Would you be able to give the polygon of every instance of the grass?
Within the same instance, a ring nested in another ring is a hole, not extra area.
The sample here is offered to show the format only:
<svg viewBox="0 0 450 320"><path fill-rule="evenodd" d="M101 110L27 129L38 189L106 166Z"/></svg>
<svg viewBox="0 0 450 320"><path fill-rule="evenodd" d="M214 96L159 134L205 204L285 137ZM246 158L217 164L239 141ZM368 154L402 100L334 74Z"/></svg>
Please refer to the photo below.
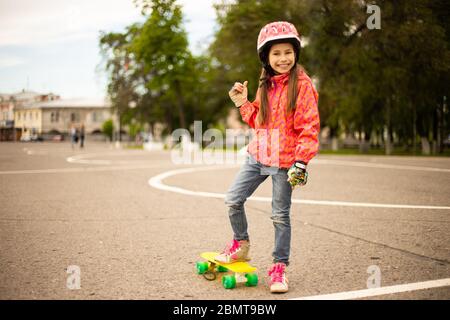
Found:
<svg viewBox="0 0 450 320"><path fill-rule="evenodd" d="M144 149L143 145L126 145L125 148L126 149L138 150L142 150Z"/></svg>

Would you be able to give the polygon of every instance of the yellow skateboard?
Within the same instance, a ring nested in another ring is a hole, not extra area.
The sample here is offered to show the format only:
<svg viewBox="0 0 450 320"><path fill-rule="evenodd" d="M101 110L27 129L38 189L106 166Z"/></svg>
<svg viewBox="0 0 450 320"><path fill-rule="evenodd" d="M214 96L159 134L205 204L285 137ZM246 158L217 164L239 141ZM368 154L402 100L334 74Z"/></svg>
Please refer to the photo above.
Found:
<svg viewBox="0 0 450 320"><path fill-rule="evenodd" d="M226 264L219 262L213 259L220 253L212 252L206 252L199 255L204 259L208 261L200 261L196 263L197 273L203 275L207 280L212 281L216 279L219 272L225 272L230 271L235 274L229 275L224 275L222 278L222 283L225 289L231 289L236 287L236 283L245 283L246 286L256 286L258 282L258 278L256 272L257 269L246 262L237 262Z"/></svg>

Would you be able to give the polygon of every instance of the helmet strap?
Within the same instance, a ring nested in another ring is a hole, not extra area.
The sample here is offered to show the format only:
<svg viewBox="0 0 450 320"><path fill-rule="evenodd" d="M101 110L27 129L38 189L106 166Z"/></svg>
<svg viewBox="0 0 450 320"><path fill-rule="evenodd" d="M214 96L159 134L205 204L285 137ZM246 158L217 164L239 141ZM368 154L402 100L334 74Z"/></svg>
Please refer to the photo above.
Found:
<svg viewBox="0 0 450 320"><path fill-rule="evenodd" d="M263 65L263 67L269 75L271 77L275 75L276 74L275 72L268 62L264 62Z"/></svg>

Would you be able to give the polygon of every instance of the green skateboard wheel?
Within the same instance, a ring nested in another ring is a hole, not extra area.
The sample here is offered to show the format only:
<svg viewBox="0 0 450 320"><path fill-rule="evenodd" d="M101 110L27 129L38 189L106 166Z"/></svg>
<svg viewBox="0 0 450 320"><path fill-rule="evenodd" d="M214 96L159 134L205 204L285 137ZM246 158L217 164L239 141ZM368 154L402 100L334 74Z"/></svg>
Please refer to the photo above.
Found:
<svg viewBox="0 0 450 320"><path fill-rule="evenodd" d="M197 262L196 265L197 273L199 274L203 274L207 271L209 267L209 263L207 262Z"/></svg>
<svg viewBox="0 0 450 320"><path fill-rule="evenodd" d="M244 284L249 287L252 286L257 286L258 282L258 277L256 273L250 273L245 275L246 279L247 277L247 282Z"/></svg>
<svg viewBox="0 0 450 320"><path fill-rule="evenodd" d="M236 279L234 275L226 275L222 277L222 283L225 289L231 289L235 288L236 284Z"/></svg>
<svg viewBox="0 0 450 320"><path fill-rule="evenodd" d="M228 270L226 267L222 266L218 266L217 269L218 272L227 272Z"/></svg>

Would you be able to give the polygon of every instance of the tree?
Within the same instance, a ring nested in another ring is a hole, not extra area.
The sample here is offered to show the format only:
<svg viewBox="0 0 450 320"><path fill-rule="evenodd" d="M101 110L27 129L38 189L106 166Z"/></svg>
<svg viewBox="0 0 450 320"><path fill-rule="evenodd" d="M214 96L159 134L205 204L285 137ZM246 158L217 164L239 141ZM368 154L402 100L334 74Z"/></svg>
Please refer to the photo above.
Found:
<svg viewBox="0 0 450 320"><path fill-rule="evenodd" d="M142 27L139 34L134 38L131 44L132 48L132 52L136 55L136 60L142 63L145 73L149 76L145 86L151 93L152 97L157 97L156 101L161 108L166 109L164 112L169 122L177 122L181 128L187 128L185 109L186 105L187 79L193 72L193 59L191 54L188 49L187 35L183 28L182 23L183 18L180 5L175 4L175 0L154 0L152 1L141 1L143 11L149 11L149 17ZM176 108L178 117L174 120L172 109Z"/></svg>
<svg viewBox="0 0 450 320"><path fill-rule="evenodd" d="M449 53L445 29L440 21L434 18L433 10L442 7L442 2L438 1L421 0L412 2L403 0L394 2L381 0L370 2L381 7L382 17L381 30L369 30L366 25L367 14L365 10L368 3L364 1L351 1L324 0L315 2L309 16L312 27L308 52L313 62L311 64L320 81L320 110L323 124L330 126L333 132L339 129L364 132L366 139L371 137L373 132L386 133L385 140L386 153L390 155L393 138L405 145L414 143L416 132L422 136L422 141L426 143L433 130L436 105L443 95L442 80L448 77Z"/></svg>
<svg viewBox="0 0 450 320"><path fill-rule="evenodd" d="M102 32L100 36L100 46L101 52L106 62L106 69L109 75L109 81L107 87L107 92L111 102L113 110L118 114L118 121L119 141L121 138L122 124L128 124L133 116L133 111L129 107L132 102L136 102L139 98L135 90L144 75L142 73L140 68L136 66L132 58L132 54L130 51L130 41L137 33L139 29L139 25L133 25L128 27L125 33L106 33Z"/></svg>
<svg viewBox="0 0 450 320"><path fill-rule="evenodd" d="M228 96L227 97L228 85L224 86L221 80L223 68L217 67L213 59L207 56L193 56L188 48L186 33L183 28L181 7L173 1L164 0L152 1L141 0L135 2L142 10L143 15L148 16L144 24L132 24L122 33L102 33L100 40L100 44L110 78L108 85L108 92L114 107L120 114L121 124L142 123L148 123L152 127L157 121L166 124L165 134L170 134L173 129L179 127L185 128L196 120L202 120L206 127L214 126L217 121L226 116ZM129 108L131 103L135 108Z"/></svg>
<svg viewBox="0 0 450 320"><path fill-rule="evenodd" d="M112 141L114 126L113 127L113 122L110 118L109 120L105 121L102 126L102 133L106 135L109 139L111 141Z"/></svg>

